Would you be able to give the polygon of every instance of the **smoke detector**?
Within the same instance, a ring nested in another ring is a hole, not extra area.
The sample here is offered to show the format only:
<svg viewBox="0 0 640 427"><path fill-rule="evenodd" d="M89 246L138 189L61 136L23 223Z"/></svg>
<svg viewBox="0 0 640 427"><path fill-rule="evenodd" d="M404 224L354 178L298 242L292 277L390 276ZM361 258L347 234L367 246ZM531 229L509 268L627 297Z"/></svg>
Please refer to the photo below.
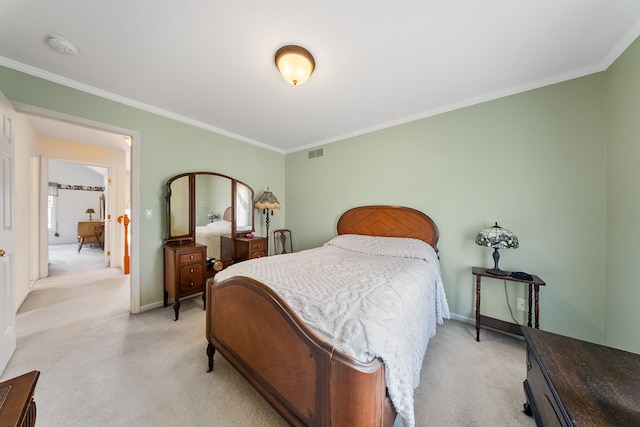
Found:
<svg viewBox="0 0 640 427"><path fill-rule="evenodd" d="M47 36L47 41L50 46L54 49L61 53L69 55L78 55L79 51L78 47L71 42L61 37L57 36Z"/></svg>

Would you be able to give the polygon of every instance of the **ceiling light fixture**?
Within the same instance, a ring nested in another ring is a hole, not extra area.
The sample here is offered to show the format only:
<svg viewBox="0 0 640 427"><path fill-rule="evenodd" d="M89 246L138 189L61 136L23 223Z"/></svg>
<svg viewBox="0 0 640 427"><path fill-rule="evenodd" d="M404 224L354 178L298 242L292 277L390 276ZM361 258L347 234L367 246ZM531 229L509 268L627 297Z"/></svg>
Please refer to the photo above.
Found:
<svg viewBox="0 0 640 427"><path fill-rule="evenodd" d="M55 36L47 36L47 41L50 46L54 49L61 53L69 55L78 55L79 51L78 47L71 42L61 37Z"/></svg>
<svg viewBox="0 0 640 427"><path fill-rule="evenodd" d="M315 67L315 62L311 53L305 48L295 45L287 45L278 49L275 55L275 64L285 80L293 85L300 85L306 82L313 72Z"/></svg>

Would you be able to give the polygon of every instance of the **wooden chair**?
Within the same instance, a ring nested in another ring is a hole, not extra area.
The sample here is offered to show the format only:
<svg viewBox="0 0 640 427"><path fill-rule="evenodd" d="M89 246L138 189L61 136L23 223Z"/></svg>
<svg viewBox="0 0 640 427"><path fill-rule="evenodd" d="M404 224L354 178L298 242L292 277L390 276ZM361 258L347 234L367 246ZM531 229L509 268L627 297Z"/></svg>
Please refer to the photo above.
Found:
<svg viewBox="0 0 640 427"><path fill-rule="evenodd" d="M274 254L279 255L277 254L293 253L293 246L291 232L289 229L278 229L273 231L273 242Z"/></svg>

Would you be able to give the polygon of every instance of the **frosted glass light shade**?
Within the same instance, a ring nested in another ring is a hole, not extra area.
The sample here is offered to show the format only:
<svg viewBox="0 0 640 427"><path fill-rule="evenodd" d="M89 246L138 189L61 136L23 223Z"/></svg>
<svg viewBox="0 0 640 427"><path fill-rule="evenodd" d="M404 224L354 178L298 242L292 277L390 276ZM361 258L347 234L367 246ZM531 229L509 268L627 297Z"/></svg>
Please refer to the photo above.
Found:
<svg viewBox="0 0 640 427"><path fill-rule="evenodd" d="M294 45L288 45L279 48L275 55L275 62L276 66L285 80L293 85L300 85L306 82L313 72L315 68L315 62L313 57L309 51L302 47Z"/></svg>

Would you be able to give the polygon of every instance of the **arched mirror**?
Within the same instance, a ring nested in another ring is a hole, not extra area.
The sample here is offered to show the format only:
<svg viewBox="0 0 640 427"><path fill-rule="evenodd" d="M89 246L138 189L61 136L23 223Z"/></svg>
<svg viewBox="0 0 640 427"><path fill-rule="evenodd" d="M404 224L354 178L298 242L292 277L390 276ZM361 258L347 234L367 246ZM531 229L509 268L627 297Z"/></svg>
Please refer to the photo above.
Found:
<svg viewBox="0 0 640 427"><path fill-rule="evenodd" d="M233 261L230 259L224 259L221 249L221 236L241 237L254 230L253 200L253 189L242 182L230 177L221 174L210 172L191 172L172 177L167 182L167 236L164 244L194 242L207 246L206 253L207 259L222 260L225 264Z"/></svg>

